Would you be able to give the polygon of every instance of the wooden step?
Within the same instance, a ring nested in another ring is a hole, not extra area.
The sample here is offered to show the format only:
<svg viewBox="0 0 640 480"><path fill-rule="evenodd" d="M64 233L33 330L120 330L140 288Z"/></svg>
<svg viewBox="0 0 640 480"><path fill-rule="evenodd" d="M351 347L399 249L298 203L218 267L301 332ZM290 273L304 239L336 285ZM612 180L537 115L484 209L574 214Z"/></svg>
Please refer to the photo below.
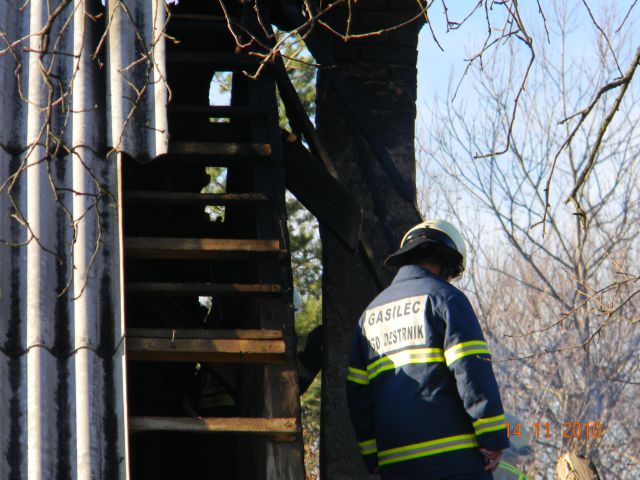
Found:
<svg viewBox="0 0 640 480"><path fill-rule="evenodd" d="M191 142L170 142L168 150L168 154L177 155L212 156L253 156L268 157L272 153L270 144L262 144L254 143L250 144L234 143Z"/></svg>
<svg viewBox="0 0 640 480"><path fill-rule="evenodd" d="M225 143L195 142L170 142L168 153L159 155L148 165L152 166L156 162L163 164L186 166L204 166L239 167L256 167L265 161L271 159L271 144Z"/></svg>
<svg viewBox="0 0 640 480"><path fill-rule="evenodd" d="M127 205L160 205L183 206L263 206L271 204L266 195L258 193L227 193L221 194L209 193L176 192L170 191L124 191L124 200Z"/></svg>
<svg viewBox="0 0 640 480"><path fill-rule="evenodd" d="M126 330L126 352L129 360L140 361L189 362L230 363L284 363L284 356L286 347L282 332L277 330L225 330L203 329L131 329Z"/></svg>
<svg viewBox="0 0 640 480"><path fill-rule="evenodd" d="M155 431L165 431L195 433L235 433L274 436L280 437L284 440L288 438L293 439L297 435L299 430L295 418L265 418L219 417L147 417L139 416L137 417L128 417L129 431L133 433Z"/></svg>
<svg viewBox="0 0 640 480"><path fill-rule="evenodd" d="M136 295L155 296L202 296L225 297L236 297L275 296L282 294L282 287L277 284L229 284L207 283L180 283L158 282L126 282L126 292Z"/></svg>
<svg viewBox="0 0 640 480"><path fill-rule="evenodd" d="M266 111L257 109L247 106L229 106L223 105L219 106L215 105L197 105L175 104L169 104L168 110L171 115L189 116L198 115L208 115L209 117L243 119L248 119L262 117L266 116Z"/></svg>
<svg viewBox="0 0 640 480"><path fill-rule="evenodd" d="M259 61L257 57L244 54L240 54L224 52L211 52L201 51L179 52L173 52L169 51L166 56L168 64L202 64L209 65L216 71L224 71L245 70L251 68L257 68Z"/></svg>
<svg viewBox="0 0 640 480"><path fill-rule="evenodd" d="M232 239L204 238L173 238L151 237L125 237L124 242L125 257L133 258L183 259L188 260L200 259L205 260L250 258L259 257L271 257L282 258L286 255L286 251L280 248L279 240Z"/></svg>

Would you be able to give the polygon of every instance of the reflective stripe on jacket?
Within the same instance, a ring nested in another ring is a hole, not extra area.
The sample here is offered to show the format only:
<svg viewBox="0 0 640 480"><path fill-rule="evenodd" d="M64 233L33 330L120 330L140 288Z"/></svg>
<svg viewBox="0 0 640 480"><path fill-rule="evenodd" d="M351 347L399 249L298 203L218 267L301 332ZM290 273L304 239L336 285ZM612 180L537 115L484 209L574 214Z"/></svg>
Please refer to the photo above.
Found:
<svg viewBox="0 0 640 480"><path fill-rule="evenodd" d="M513 465L505 461L500 461L499 465L494 474L495 480L528 480L528 478Z"/></svg>
<svg viewBox="0 0 640 480"><path fill-rule="evenodd" d="M508 447L504 414L497 385L491 364L490 352L472 308L462 292L419 266L403 266L391 285L375 298L360 318L354 334L351 359L347 375L348 405L361 452L370 472L379 466L383 477L408 474L436 480L484 471L484 460L478 449L500 450Z"/></svg>

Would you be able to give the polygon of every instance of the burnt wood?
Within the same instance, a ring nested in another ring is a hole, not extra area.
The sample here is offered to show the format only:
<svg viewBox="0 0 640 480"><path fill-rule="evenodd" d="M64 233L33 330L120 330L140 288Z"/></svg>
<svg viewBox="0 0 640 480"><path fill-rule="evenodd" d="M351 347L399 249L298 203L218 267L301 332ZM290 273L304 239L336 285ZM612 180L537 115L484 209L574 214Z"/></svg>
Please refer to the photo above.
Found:
<svg viewBox="0 0 640 480"><path fill-rule="evenodd" d="M199 418L183 417L129 417L129 431L134 432L163 431L209 433L238 433L264 435L296 435L298 430L295 418L255 418L203 417Z"/></svg>
<svg viewBox="0 0 640 480"><path fill-rule="evenodd" d="M211 329L200 329L142 328L128 328L126 331L126 338L153 338L176 339L233 339L256 340L279 340L284 338L282 330L250 329L229 330Z"/></svg>
<svg viewBox="0 0 640 480"><path fill-rule="evenodd" d="M285 343L281 331L240 330L158 329L128 329L126 333L126 350L129 360L138 361L204 362L213 363L284 363Z"/></svg>
<svg viewBox="0 0 640 480"><path fill-rule="evenodd" d="M236 259L261 256L279 257L287 253L280 248L279 240L228 239L210 238L170 238L148 237L125 237L124 242L125 256L133 258L184 259Z"/></svg>
<svg viewBox="0 0 640 480"><path fill-rule="evenodd" d="M305 207L340 239L352 251L358 248L362 214L360 205L342 185L328 173L323 164L312 158L311 153L298 141L291 142L285 141L283 150L283 154L286 171L286 181L287 187Z"/></svg>
<svg viewBox="0 0 640 480"><path fill-rule="evenodd" d="M187 206L264 206L271 204L269 200L264 194L254 193L222 194L164 191L149 191L137 190L137 191L124 191L124 201L130 205L158 205Z"/></svg>
<svg viewBox="0 0 640 480"><path fill-rule="evenodd" d="M170 142L167 154L180 155L217 156L258 156L267 157L271 155L271 145L264 143L249 143L245 144L239 143L224 143L202 142Z"/></svg>
<svg viewBox="0 0 640 480"><path fill-rule="evenodd" d="M173 295L174 296L209 296L222 297L245 296L273 296L282 294L282 286L275 284L227 284L205 283L180 283L158 282L127 282L126 287L127 293L140 295L155 296Z"/></svg>

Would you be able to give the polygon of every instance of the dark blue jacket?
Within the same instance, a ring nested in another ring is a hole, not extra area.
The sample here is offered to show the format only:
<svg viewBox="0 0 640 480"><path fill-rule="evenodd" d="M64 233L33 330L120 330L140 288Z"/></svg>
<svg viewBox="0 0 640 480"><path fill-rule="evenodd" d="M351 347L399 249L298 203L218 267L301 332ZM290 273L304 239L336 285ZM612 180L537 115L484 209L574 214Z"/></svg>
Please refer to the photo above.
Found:
<svg viewBox="0 0 640 480"><path fill-rule="evenodd" d="M348 403L360 450L370 472L378 466L384 479L418 479L491 478L484 470L484 459L478 449L500 450L509 446L505 425L505 419L497 383L492 369L490 353L477 319L466 296L453 286L418 266L403 266L390 286L377 296L362 315L355 330L347 383Z"/></svg>

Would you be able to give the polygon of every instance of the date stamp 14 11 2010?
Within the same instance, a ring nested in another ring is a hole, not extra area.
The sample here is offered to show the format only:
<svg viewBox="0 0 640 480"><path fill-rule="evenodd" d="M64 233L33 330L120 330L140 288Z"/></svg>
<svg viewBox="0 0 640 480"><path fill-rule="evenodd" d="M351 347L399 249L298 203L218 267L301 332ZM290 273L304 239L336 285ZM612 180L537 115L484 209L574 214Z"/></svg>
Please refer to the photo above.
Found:
<svg viewBox="0 0 640 480"><path fill-rule="evenodd" d="M536 438L550 438L553 436L560 435L565 438L599 439L603 434L603 429L600 422L568 422L570 421L563 422L562 426L555 427L551 426L550 422L543 422L539 421L532 424L532 429ZM506 422L507 433L508 437L521 437L523 434L523 427L520 422L513 424Z"/></svg>

